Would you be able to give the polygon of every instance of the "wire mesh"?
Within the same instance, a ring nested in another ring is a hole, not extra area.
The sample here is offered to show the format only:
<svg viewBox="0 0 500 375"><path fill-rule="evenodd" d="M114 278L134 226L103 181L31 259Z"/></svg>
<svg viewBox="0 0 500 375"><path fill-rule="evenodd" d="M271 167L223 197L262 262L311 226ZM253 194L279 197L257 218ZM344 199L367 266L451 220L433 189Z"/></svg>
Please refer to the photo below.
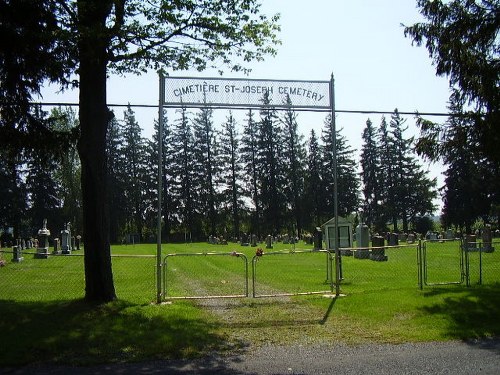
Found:
<svg viewBox="0 0 500 375"><path fill-rule="evenodd" d="M406 244L399 246L392 246L361 248L342 249L341 262L341 292L344 294L350 294L371 292L381 290L415 289L418 285L418 279L417 256L418 244Z"/></svg>
<svg viewBox="0 0 500 375"><path fill-rule="evenodd" d="M292 295L329 293L333 292L331 274L331 263L333 260L331 253L323 250L319 251L303 250L291 250L289 251L268 252L253 257L252 261L253 289L253 297L264 297Z"/></svg>
<svg viewBox="0 0 500 375"><path fill-rule="evenodd" d="M0 300L33 301L65 300L83 298L85 293L85 277L83 252L62 255L49 253L45 259L37 257L38 253L32 250L23 251L20 255L9 249L1 249L0 254ZM136 303L144 303L154 301L156 292L155 285L155 275L156 265L154 256L134 256L124 255L120 256L112 255L112 268L115 288L118 298Z"/></svg>
<svg viewBox="0 0 500 375"><path fill-rule="evenodd" d="M248 297L248 261L244 254L236 252L221 253L209 252L197 253L168 254L164 259L163 266L163 295L165 299L211 298L223 298Z"/></svg>

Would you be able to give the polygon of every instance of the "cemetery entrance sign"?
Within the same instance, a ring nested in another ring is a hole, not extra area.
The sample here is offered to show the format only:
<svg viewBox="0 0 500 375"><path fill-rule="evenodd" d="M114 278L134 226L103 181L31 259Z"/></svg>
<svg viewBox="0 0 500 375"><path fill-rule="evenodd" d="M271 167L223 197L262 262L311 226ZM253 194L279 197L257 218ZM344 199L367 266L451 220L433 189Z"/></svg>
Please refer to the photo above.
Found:
<svg viewBox="0 0 500 375"><path fill-rule="evenodd" d="M334 85L333 74L329 81L280 80L256 79L201 78L187 77L166 77L160 71L159 76L159 113L158 140L163 139L163 130L164 108L202 108L207 107L217 109L244 109L259 108L263 106L262 99L267 93L271 108L278 110L285 110L327 112L331 112L332 141L334 150L334 163L333 167L334 181L334 213L335 223L338 223L336 147L336 139ZM161 211L162 201L162 163L163 157L162 142L158 144L158 204L157 237L157 302L160 303L162 298L161 271L161 233L162 215ZM340 277L338 257L339 255L338 242L334 246L336 262L336 295L340 293L339 285Z"/></svg>
<svg viewBox="0 0 500 375"><path fill-rule="evenodd" d="M217 108L236 108L245 109L262 107L263 94L268 93L272 108L281 109L292 108L296 110L331 111L330 94L330 81L287 81L244 79L206 78L166 77L164 90L165 94L163 105L167 107L193 107L197 108L205 106ZM290 99L291 105L286 105L287 95Z"/></svg>

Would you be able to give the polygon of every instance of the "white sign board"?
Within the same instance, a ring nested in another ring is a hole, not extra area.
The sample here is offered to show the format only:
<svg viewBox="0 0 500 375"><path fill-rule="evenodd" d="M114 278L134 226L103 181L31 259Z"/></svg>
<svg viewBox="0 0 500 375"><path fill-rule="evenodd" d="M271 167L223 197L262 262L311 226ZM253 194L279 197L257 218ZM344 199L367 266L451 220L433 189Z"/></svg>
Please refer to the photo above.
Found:
<svg viewBox="0 0 500 375"><path fill-rule="evenodd" d="M174 77L165 77L165 89L163 105L167 107L199 107L206 106L224 108L256 108L261 107L264 93L268 93L271 105L276 108L287 108L286 101L288 95L291 100L291 108L298 110L308 110L327 111L331 110L330 95L330 81L290 81L213 78Z"/></svg>

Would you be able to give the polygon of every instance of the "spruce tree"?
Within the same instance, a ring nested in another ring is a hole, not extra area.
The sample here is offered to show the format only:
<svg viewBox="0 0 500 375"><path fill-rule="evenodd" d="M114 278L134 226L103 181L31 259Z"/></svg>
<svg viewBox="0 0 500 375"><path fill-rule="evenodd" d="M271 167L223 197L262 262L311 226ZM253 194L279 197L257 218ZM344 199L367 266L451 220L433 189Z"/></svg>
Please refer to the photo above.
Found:
<svg viewBox="0 0 500 375"><path fill-rule="evenodd" d="M107 163L109 171L107 176L107 180L109 199L110 221L110 241L113 243L120 243L125 241L125 230L127 219L128 206L129 202L126 195L126 185L128 180L126 174L125 160L123 156L124 138L122 126L114 115L109 121L106 142Z"/></svg>
<svg viewBox="0 0 500 375"><path fill-rule="evenodd" d="M241 224L241 217L244 205L243 200L243 190L242 186L243 176L243 169L241 161L240 146L240 142L239 135L236 128L236 122L231 112L230 112L222 128L220 143L220 149L221 163L224 167L221 172L222 174L222 198L226 213L226 216L230 218L229 222L233 238L238 238L240 234Z"/></svg>
<svg viewBox="0 0 500 375"><path fill-rule="evenodd" d="M380 125L378 129L377 140L380 158L380 183L383 188L381 192L381 212L377 222L377 230L381 231L385 231L387 222L390 221L396 229L397 227L397 210L394 204L395 187L396 187L394 166L395 162L393 144L387 122L385 116L383 116Z"/></svg>
<svg viewBox="0 0 500 375"><path fill-rule="evenodd" d="M292 108L292 103L289 95L287 95L285 103L286 109L281 117L281 121L283 128L283 146L282 157L284 169L284 181L283 188L285 196L287 212L286 211L287 222L291 223L294 228L297 235L301 238L304 223L303 222L304 211L303 202L306 153L302 135L298 131L297 115Z"/></svg>
<svg viewBox="0 0 500 375"><path fill-rule="evenodd" d="M145 203L144 198L144 183L146 174L146 145L145 140L141 134L141 129L135 117L135 113L129 105L124 112L123 129L123 143L122 153L125 178L124 184L125 188L125 194L127 198L127 232L139 235L139 241L143 236Z"/></svg>
<svg viewBox="0 0 500 375"><path fill-rule="evenodd" d="M309 219L307 220L311 230L316 227L318 227L324 222L326 217L323 210L325 198L325 190L323 189L322 176L322 165L321 148L314 129L312 128L308 142L308 147L307 162L305 182L304 207L304 213Z"/></svg>
<svg viewBox="0 0 500 375"><path fill-rule="evenodd" d="M269 92L266 91L263 96L260 111L260 120L258 124L258 144L257 154L259 169L258 179L260 187L260 200L262 204L263 222L264 227L273 234L278 234L282 227L284 219L283 215L284 213L285 202L283 189L284 179L283 171L284 167L283 163L281 146L283 137L282 129L277 118L276 110L272 104L269 96ZM264 233L257 233L260 235Z"/></svg>
<svg viewBox="0 0 500 375"><path fill-rule="evenodd" d="M354 150L348 145L347 140L341 133L342 129L338 129L336 135L337 183L338 205L338 214L345 217L357 211L359 207L359 178L356 171L356 163L354 159ZM334 151L332 138L331 115L328 115L325 120L321 138L322 142L322 175L323 187L325 191L324 214L332 217L334 213Z"/></svg>
<svg viewBox="0 0 500 375"><path fill-rule="evenodd" d="M252 204L253 207L250 207L250 215L251 215L249 228L251 232L261 234L261 213L260 186L259 182L260 174L260 162L258 156L258 125L254 118L254 114L252 110L248 110L247 117L243 129L242 144L240 152L244 171L246 184L243 187L246 196Z"/></svg>
<svg viewBox="0 0 500 375"><path fill-rule="evenodd" d="M380 205L382 193L382 183L380 173L380 159L376 136L376 130L373 126L372 121L368 119L362 135L363 143L361 153L361 173L363 188L362 188L364 200L362 205L364 221L367 225L371 226L378 222L380 214Z"/></svg>
<svg viewBox="0 0 500 375"><path fill-rule="evenodd" d="M213 110L205 105L195 116L192 123L194 148L193 146L193 183L197 192L195 205L203 218L207 217L208 220L203 219L204 232L206 236L210 235L217 236L218 215L217 213L220 203L220 197L216 190L216 184L220 169L220 163L218 160L217 139L213 121Z"/></svg>
<svg viewBox="0 0 500 375"><path fill-rule="evenodd" d="M199 211L196 210L195 204L196 192L194 182L194 143L190 120L186 107L178 110L179 116L174 122L172 130L171 144L167 156L168 168L173 176L176 176L172 183L172 201L173 205L172 210L177 213L180 225L179 230L184 232L186 240L194 240L201 239L202 233L201 222L199 216Z"/></svg>

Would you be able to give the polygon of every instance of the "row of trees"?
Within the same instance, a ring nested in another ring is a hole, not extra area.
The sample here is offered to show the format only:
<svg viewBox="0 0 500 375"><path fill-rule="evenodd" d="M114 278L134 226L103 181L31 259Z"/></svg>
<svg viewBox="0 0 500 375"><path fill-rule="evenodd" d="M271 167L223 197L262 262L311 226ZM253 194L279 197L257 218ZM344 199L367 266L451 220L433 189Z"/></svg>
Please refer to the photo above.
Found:
<svg viewBox="0 0 500 375"><path fill-rule="evenodd" d="M287 110L278 113L264 94L261 109L248 111L242 124L238 124L231 111L220 125L215 123L213 110L207 107L194 112L179 108L173 119L165 121L163 143L163 238L169 241L206 239L210 235L237 238L243 232L261 235L287 233L298 235L309 232L333 216L334 158L331 117L326 116L320 136L312 129L307 140L298 131L298 118L289 101ZM428 178L413 154L411 140L404 137L404 121L396 110L388 123L384 117L377 130L369 119L363 134L364 143L361 155L361 175L358 170L355 153L340 129L336 134L339 215L345 216L364 209L366 221L377 230L385 230L388 223L407 231L419 216L431 213L434 208L432 201L436 196L435 181ZM156 131L151 140L143 137L133 109L130 105L123 113L123 120L113 115L108 126L107 151L109 206L111 214L110 237L112 242L124 242L129 234L138 234L144 242L155 238L157 218L157 186L158 136ZM63 223L70 221L77 232L81 230L80 164L74 147L67 150L58 158L42 153L19 157L15 164L1 170L2 187L11 194L1 194L2 221L19 229L18 234L26 236L35 233L45 217L53 228L62 228ZM52 110L51 117L57 119L55 126L68 130L77 127L78 122L72 109L58 109ZM38 116L45 115L38 109Z"/></svg>

